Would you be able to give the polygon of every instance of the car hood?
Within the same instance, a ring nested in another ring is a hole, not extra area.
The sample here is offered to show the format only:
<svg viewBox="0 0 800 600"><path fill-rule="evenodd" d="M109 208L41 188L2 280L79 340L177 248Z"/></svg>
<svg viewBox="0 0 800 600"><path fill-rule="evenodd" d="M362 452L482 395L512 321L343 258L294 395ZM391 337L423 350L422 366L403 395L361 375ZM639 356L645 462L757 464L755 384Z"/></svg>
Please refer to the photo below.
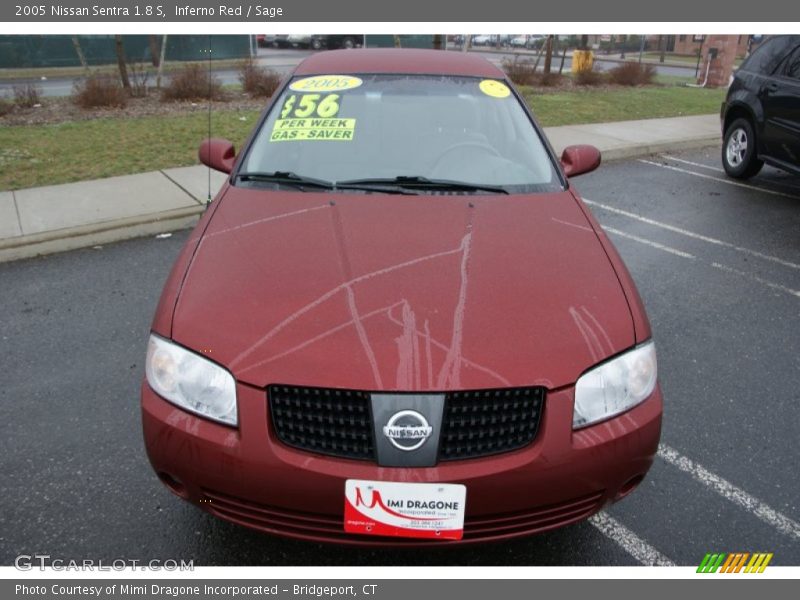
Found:
<svg viewBox="0 0 800 600"><path fill-rule="evenodd" d="M631 313L616 275L596 235L571 192L519 196L283 193L230 187L220 202L189 265L173 316L172 335L176 341L226 366L239 381L258 386L285 384L376 390L419 390L472 389L536 385L554 388L573 383L586 368L635 344Z"/></svg>

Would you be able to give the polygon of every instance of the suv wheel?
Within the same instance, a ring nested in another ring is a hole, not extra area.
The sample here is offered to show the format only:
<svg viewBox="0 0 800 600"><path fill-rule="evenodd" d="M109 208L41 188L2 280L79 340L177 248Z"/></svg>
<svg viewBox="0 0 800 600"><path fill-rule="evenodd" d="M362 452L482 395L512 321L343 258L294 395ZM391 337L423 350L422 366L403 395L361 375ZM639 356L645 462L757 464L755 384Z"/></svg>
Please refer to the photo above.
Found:
<svg viewBox="0 0 800 600"><path fill-rule="evenodd" d="M355 48L356 44L354 39L350 37L346 37L342 45L346 49L351 49Z"/></svg>
<svg viewBox="0 0 800 600"><path fill-rule="evenodd" d="M321 50L323 45L321 40L318 38L312 38L311 45L312 49L317 50Z"/></svg>
<svg viewBox="0 0 800 600"><path fill-rule="evenodd" d="M756 157L756 143L754 130L749 120L745 118L738 118L730 124L724 135L722 150L722 161L725 171L729 176L739 179L746 179L758 174L764 163Z"/></svg>

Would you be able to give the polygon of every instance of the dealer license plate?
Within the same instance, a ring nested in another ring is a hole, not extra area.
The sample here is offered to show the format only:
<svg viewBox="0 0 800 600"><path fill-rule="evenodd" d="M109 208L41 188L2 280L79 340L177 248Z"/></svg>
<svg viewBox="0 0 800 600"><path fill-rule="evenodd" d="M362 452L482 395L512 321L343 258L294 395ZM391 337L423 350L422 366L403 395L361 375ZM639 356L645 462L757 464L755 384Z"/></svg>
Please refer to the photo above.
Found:
<svg viewBox="0 0 800 600"><path fill-rule="evenodd" d="M462 538L466 495L466 486L458 484L432 484L347 480L345 488L345 509L344 528L346 532L359 534L457 540Z"/></svg>

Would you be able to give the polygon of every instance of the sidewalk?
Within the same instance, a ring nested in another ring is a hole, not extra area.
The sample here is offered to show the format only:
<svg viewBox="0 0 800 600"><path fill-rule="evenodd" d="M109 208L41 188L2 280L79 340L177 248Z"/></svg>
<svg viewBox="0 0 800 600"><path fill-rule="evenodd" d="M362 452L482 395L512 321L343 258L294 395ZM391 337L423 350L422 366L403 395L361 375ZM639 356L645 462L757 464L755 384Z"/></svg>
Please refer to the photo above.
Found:
<svg viewBox="0 0 800 600"><path fill-rule="evenodd" d="M156 234L191 227L204 209L209 189L209 169L201 165L89 181L13 191L0 191L0 262L109 243L130 238ZM571 144L592 144L601 150L604 162L661 152L701 147L720 143L719 115L695 116L544 128L557 154ZM211 192L212 198L225 180L224 174L211 171Z"/></svg>

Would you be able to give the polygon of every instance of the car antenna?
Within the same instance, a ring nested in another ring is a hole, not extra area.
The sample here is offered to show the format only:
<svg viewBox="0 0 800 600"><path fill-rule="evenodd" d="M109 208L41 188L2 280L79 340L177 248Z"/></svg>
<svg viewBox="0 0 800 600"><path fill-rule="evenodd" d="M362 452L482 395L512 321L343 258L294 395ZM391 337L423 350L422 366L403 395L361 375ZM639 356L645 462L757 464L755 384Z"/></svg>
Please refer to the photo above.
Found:
<svg viewBox="0 0 800 600"><path fill-rule="evenodd" d="M210 145L211 135L211 98L212 92L211 69L211 46L210 33L207 37L208 45L207 51L208 55L207 69L208 91L208 140ZM206 208L209 206L212 200L211 191L211 167L208 165L208 190Z"/></svg>

